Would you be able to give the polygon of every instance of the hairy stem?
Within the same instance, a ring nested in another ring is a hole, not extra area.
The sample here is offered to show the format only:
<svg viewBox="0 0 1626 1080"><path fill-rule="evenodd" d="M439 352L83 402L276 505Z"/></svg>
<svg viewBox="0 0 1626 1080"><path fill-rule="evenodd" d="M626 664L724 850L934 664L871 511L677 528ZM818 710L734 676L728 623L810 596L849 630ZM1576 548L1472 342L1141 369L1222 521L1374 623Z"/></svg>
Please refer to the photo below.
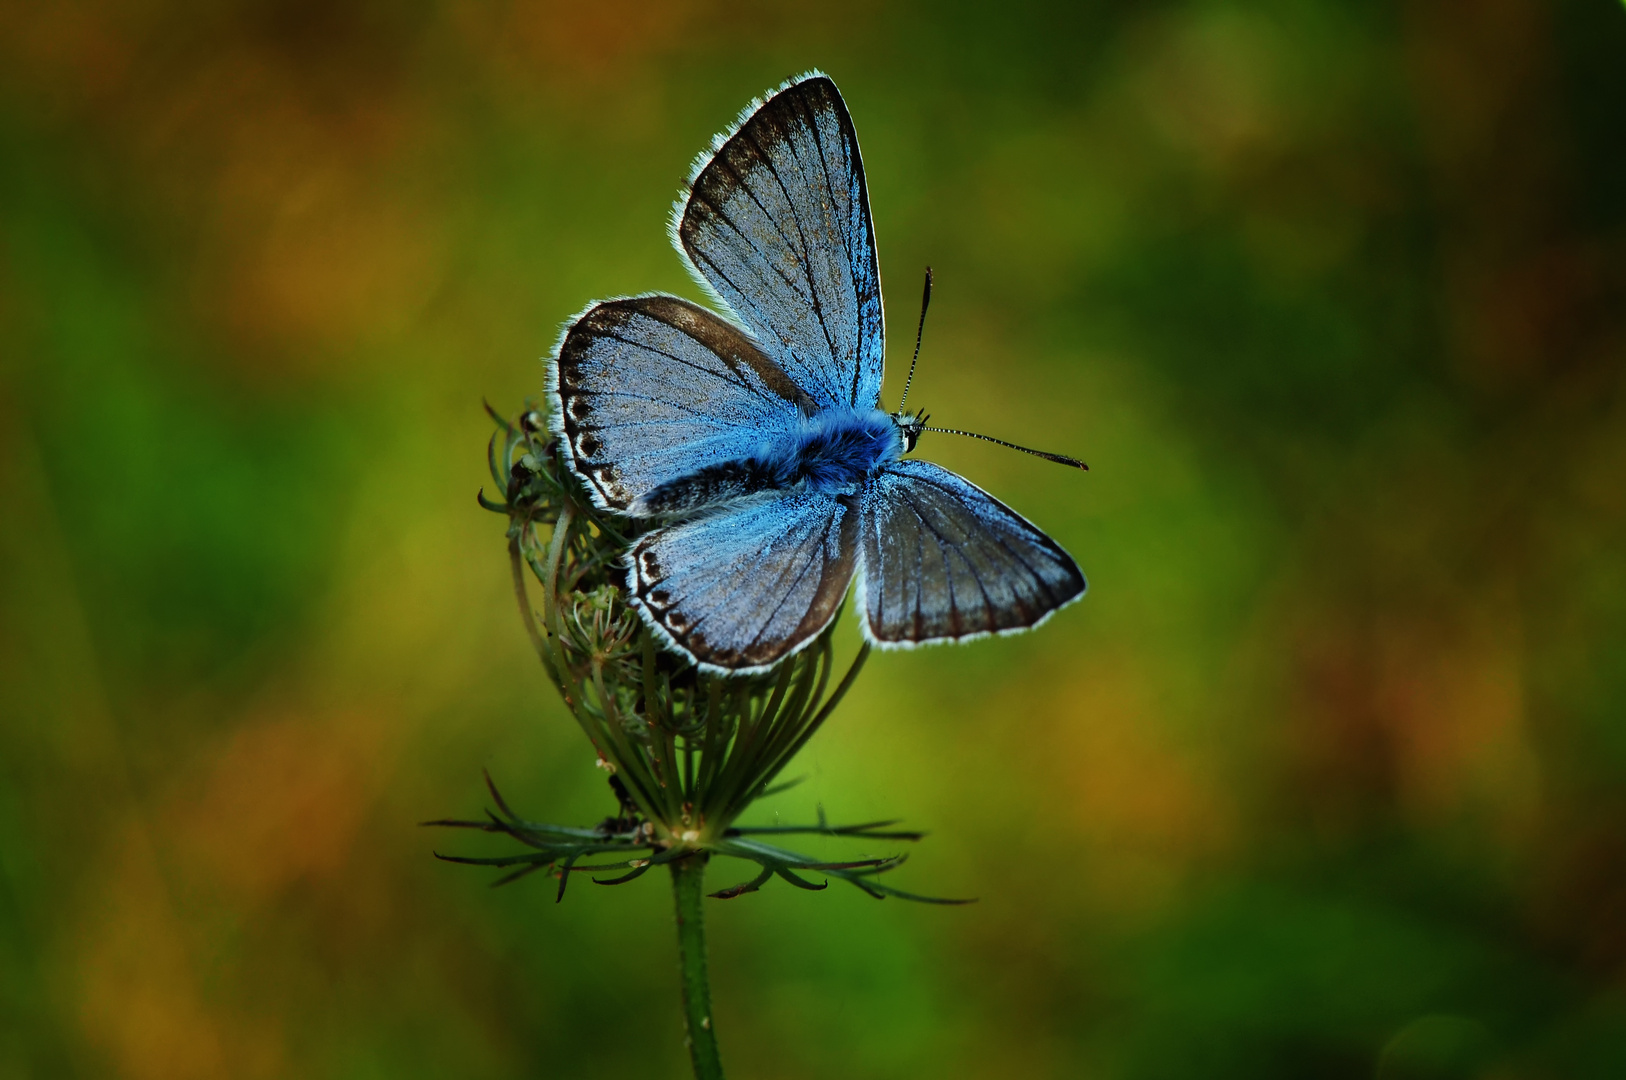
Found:
<svg viewBox="0 0 1626 1080"><path fill-rule="evenodd" d="M723 1074L714 1024L712 1019L703 914L705 854L698 853L671 863L675 902L687 1043L696 1080L721 1080Z"/></svg>

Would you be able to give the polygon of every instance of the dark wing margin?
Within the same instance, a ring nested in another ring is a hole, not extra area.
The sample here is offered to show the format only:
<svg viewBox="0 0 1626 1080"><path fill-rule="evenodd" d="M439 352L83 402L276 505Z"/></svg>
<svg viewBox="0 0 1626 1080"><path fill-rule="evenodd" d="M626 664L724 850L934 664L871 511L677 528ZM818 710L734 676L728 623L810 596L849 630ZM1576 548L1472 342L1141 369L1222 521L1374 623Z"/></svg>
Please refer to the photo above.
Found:
<svg viewBox="0 0 1626 1080"><path fill-rule="evenodd" d="M673 240L699 279L742 320L780 366L822 406L875 406L881 389L884 354L884 318L873 226L856 132L834 81L816 72L786 84L767 100L747 107L735 129L715 139L712 153L701 156L685 194L674 209Z"/></svg>
<svg viewBox="0 0 1626 1080"><path fill-rule="evenodd" d="M990 495L944 468L909 458L890 465L867 483L861 497L861 584L866 635L881 647L904 647L934 641L958 640L1030 629L1085 592L1087 582L1072 558L1043 532Z"/></svg>
<svg viewBox="0 0 1626 1080"><path fill-rule="evenodd" d="M765 436L790 426L813 407L811 400L740 328L697 305L673 296L650 295L596 302L568 325L548 369L548 385L570 464L601 508L636 514L635 501L657 487L706 466L751 456Z"/></svg>
<svg viewBox="0 0 1626 1080"><path fill-rule="evenodd" d="M753 503L655 530L640 537L628 554L628 586L632 601L648 624L667 642L709 670L741 674L758 672L811 643L835 616L851 582L857 560L858 512L855 498L802 494Z"/></svg>

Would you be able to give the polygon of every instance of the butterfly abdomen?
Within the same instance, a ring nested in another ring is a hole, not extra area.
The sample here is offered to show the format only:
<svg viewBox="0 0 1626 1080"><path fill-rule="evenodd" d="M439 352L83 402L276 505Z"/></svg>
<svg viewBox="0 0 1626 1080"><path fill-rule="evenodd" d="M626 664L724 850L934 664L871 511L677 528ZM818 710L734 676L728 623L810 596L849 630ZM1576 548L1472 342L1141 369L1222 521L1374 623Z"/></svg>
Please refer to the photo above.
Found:
<svg viewBox="0 0 1626 1080"><path fill-rule="evenodd" d="M774 462L748 458L707 466L687 475L661 485L634 504L634 510L642 514L655 515L672 515L681 514L732 501L779 490L785 485Z"/></svg>

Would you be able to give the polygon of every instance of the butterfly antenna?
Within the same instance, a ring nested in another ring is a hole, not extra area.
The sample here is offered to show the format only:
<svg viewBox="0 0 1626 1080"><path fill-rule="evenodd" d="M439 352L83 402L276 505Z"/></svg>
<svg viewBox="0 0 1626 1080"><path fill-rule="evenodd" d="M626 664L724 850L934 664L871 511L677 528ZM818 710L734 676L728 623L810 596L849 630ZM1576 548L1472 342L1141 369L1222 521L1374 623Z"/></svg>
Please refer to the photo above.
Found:
<svg viewBox="0 0 1626 1080"><path fill-rule="evenodd" d="M1068 456L1050 453L1033 449L988 436L961 430L932 427L922 427L923 431L952 434L983 440L1016 450L1060 464L1078 468L1088 472L1088 465L1082 461Z"/></svg>
<svg viewBox="0 0 1626 1080"><path fill-rule="evenodd" d="M924 323L931 296L932 284L932 269L928 266L925 272L925 280L915 348L904 390L897 411L901 413L906 400L920 352Z"/></svg>

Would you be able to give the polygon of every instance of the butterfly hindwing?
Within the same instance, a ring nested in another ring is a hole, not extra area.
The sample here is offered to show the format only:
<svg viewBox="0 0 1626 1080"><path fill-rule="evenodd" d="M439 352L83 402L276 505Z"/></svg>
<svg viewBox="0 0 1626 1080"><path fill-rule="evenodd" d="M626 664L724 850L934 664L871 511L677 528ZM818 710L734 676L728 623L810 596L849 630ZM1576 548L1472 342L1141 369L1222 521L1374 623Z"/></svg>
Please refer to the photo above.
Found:
<svg viewBox="0 0 1626 1080"><path fill-rule="evenodd" d="M843 100L830 78L814 74L793 82L754 109L698 168L674 230L674 241L700 276L758 338L765 351L821 406L875 406L881 386L884 345L883 312L873 227L856 134Z"/></svg>
<svg viewBox="0 0 1626 1080"><path fill-rule="evenodd" d="M1028 629L1085 592L1086 581L1072 558L1047 535L993 497L946 469L925 461L909 459L892 463L866 483L861 499L863 617L870 637L883 646L901 646Z"/></svg>
<svg viewBox="0 0 1626 1080"><path fill-rule="evenodd" d="M647 620L679 648L706 667L737 672L767 667L807 644L827 626L839 608L855 571L858 524L856 499L802 493L766 500L757 500L655 530L638 539L628 556L628 586L633 600Z"/></svg>
<svg viewBox="0 0 1626 1080"><path fill-rule="evenodd" d="M571 323L550 366L550 382L572 465L600 506L622 512L638 513L637 500L662 485L707 466L751 456L765 437L791 427L812 402L739 328L696 305L672 296L653 295L599 302Z"/></svg>

